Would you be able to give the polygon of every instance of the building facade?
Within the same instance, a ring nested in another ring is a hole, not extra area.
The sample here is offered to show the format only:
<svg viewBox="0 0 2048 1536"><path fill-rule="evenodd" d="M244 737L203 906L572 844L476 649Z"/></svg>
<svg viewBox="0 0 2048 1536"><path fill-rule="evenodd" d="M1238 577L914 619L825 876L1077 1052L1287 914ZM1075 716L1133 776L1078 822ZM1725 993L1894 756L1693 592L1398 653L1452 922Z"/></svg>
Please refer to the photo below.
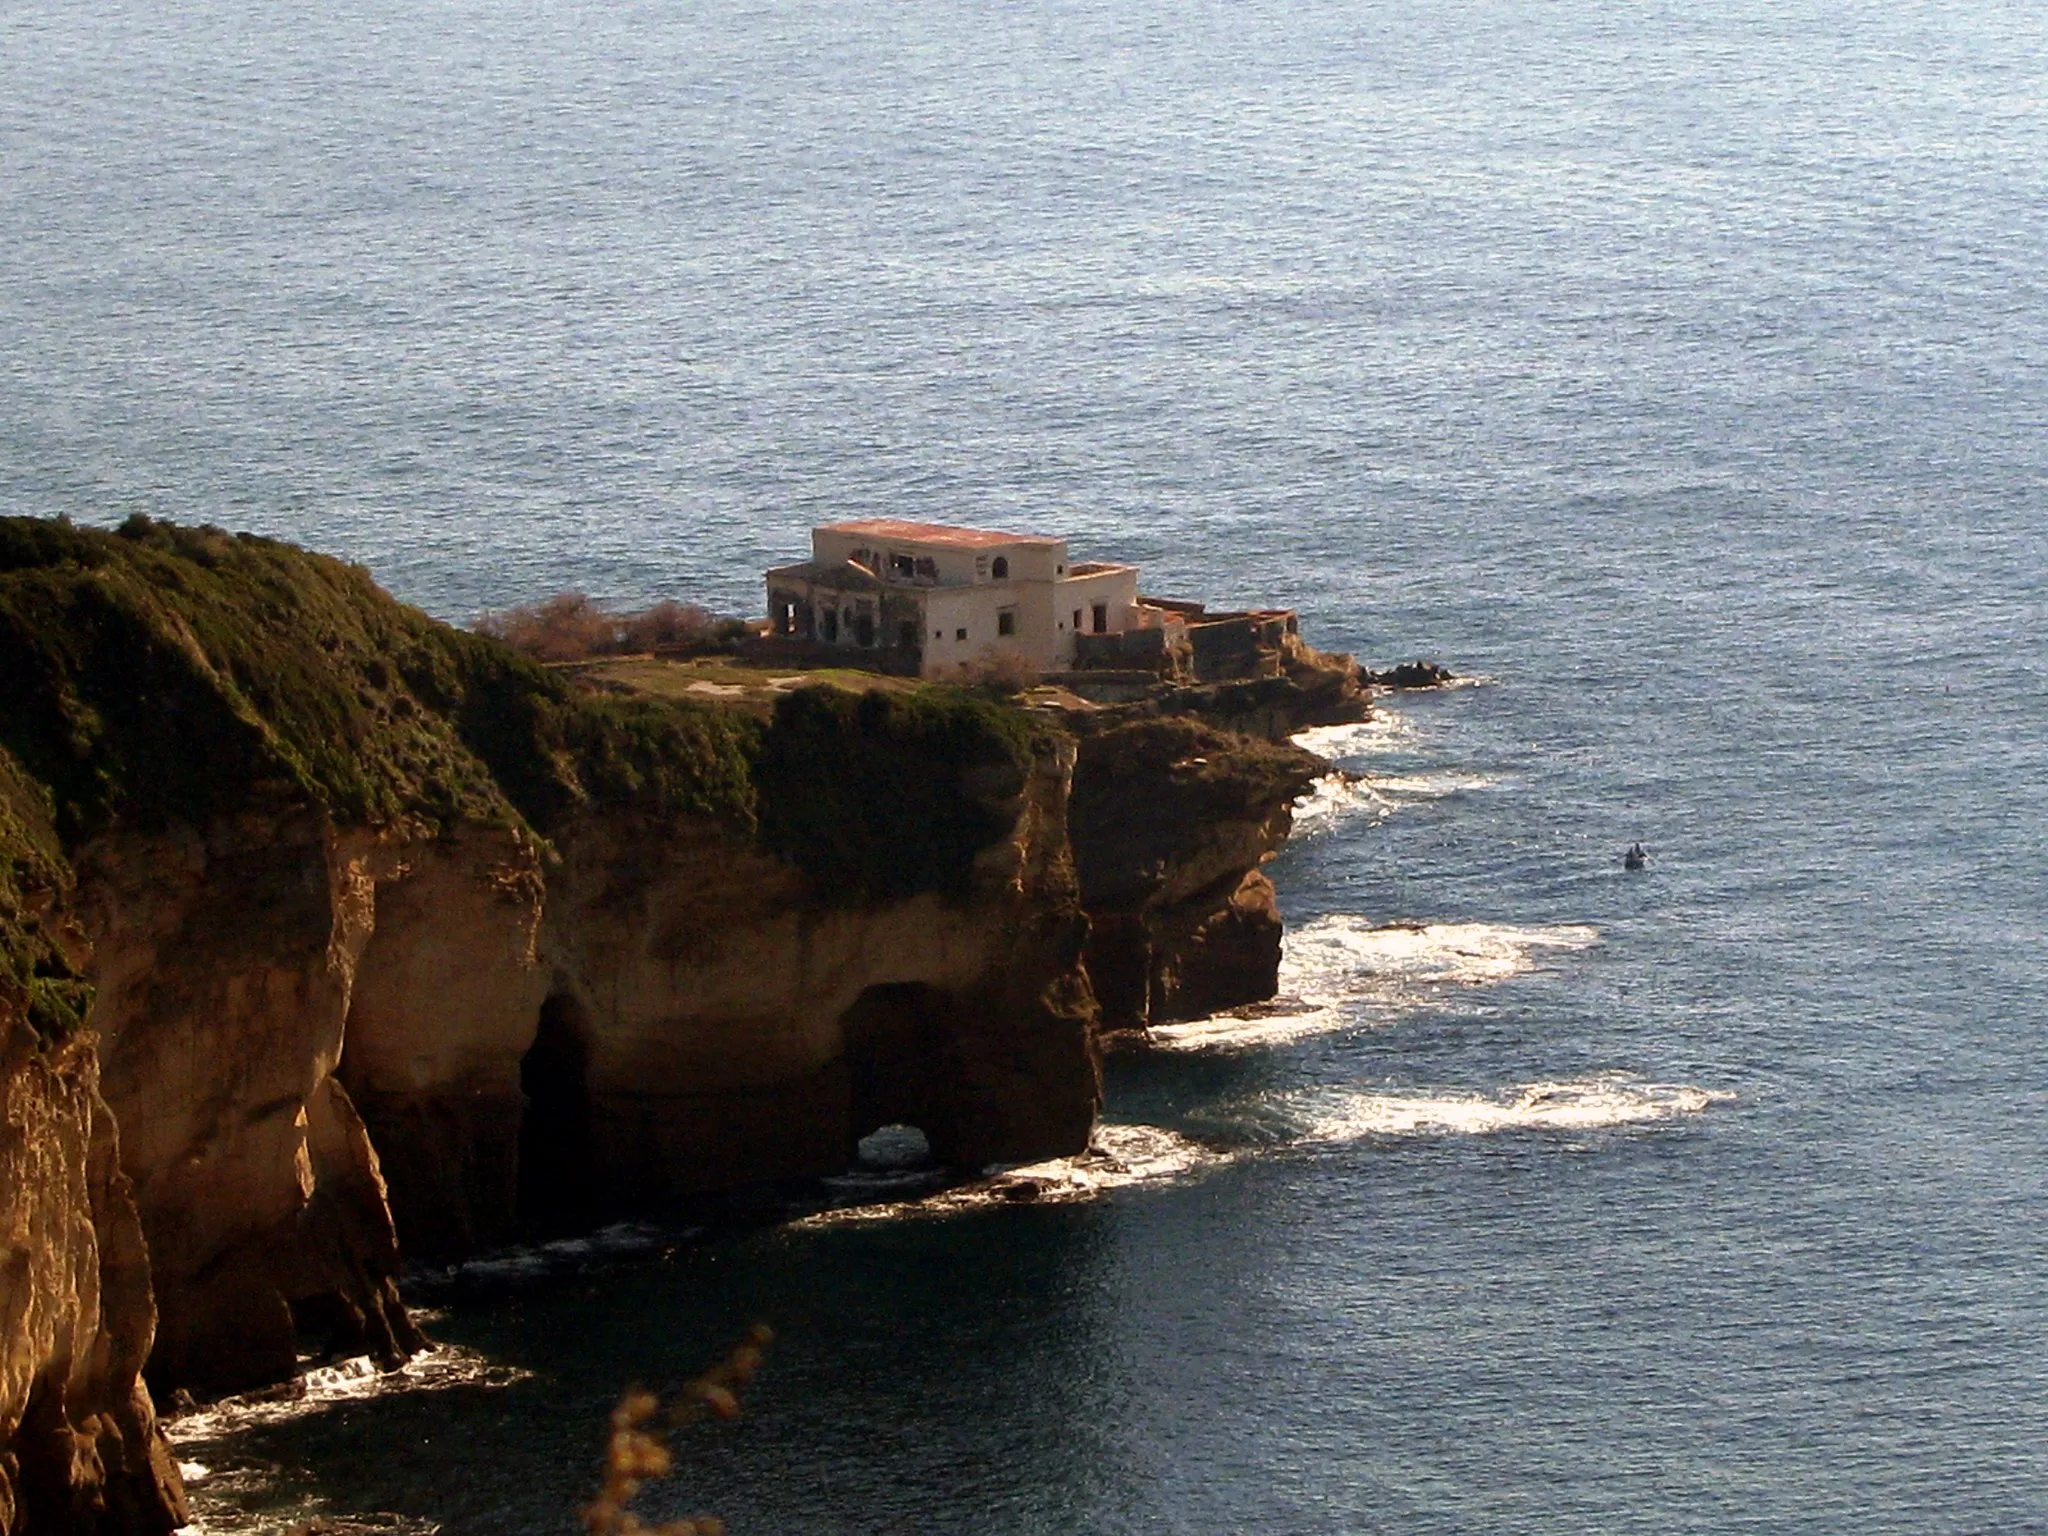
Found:
<svg viewBox="0 0 2048 1536"><path fill-rule="evenodd" d="M766 578L771 633L858 652L893 652L896 665L928 678L945 678L1000 658L1014 658L1042 673L1072 668L1080 635L1119 635L1144 625L1156 610L1139 607L1136 566L1104 563L1069 563L1066 540L892 519L869 519L815 527L810 561L769 570Z"/></svg>

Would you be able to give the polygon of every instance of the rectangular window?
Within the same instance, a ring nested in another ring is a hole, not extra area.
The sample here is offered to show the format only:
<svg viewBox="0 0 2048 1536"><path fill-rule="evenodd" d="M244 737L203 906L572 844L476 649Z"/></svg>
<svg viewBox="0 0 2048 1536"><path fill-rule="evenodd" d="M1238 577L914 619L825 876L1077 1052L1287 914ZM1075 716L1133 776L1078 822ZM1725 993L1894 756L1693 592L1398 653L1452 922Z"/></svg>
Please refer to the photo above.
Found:
<svg viewBox="0 0 2048 1536"><path fill-rule="evenodd" d="M1077 609L1072 611L1072 626L1077 632L1081 630L1082 626L1082 610Z"/></svg>
<svg viewBox="0 0 2048 1536"><path fill-rule="evenodd" d="M964 627L956 628L956 640L963 642L967 640L968 636L968 630Z"/></svg>
<svg viewBox="0 0 2048 1536"><path fill-rule="evenodd" d="M1107 604L1097 603L1092 606L1093 632L1099 634L1107 632L1108 609Z"/></svg>
<svg viewBox="0 0 2048 1536"><path fill-rule="evenodd" d="M1004 636L1015 635L1015 612L1011 609L1003 609L998 612L998 634Z"/></svg>

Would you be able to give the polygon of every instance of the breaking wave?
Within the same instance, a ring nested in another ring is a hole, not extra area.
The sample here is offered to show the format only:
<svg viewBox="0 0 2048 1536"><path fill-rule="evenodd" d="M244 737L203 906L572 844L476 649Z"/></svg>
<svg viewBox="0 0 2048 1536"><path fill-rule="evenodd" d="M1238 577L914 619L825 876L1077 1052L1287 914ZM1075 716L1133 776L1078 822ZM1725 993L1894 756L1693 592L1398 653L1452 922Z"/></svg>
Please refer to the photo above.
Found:
<svg viewBox="0 0 2048 1536"><path fill-rule="evenodd" d="M949 1215L1001 1205L1069 1203L1093 1199L1111 1191L1141 1184L1161 1183L1205 1172L1232 1160L1230 1155L1158 1126L1105 1123L1097 1126L1088 1149L1079 1155L1005 1169L990 1176L914 1199L853 1205L815 1213L795 1223L799 1228L898 1219L911 1215Z"/></svg>
<svg viewBox="0 0 2048 1536"><path fill-rule="evenodd" d="M1547 952L1583 950L1599 943L1599 930L1588 925L1521 926L1479 923L1372 923L1360 917L1336 914L1311 921L1287 936L1279 980L1282 988L1310 997L1366 988L1447 983L1473 985L1495 983L1540 967Z"/></svg>
<svg viewBox="0 0 2048 1536"><path fill-rule="evenodd" d="M1347 724L1309 728L1290 738L1295 745L1332 761L1357 759L1394 750L1410 742L1418 734L1414 725L1398 713L1381 710L1366 720Z"/></svg>
<svg viewBox="0 0 2048 1536"><path fill-rule="evenodd" d="M1599 930L1585 924L1530 927L1476 923L1401 923L1376 925L1357 916L1331 915L1293 929L1285 936L1277 997L1273 1001L1187 1023L1153 1026L1145 1036L1148 1045L1171 1050L1246 1050L1335 1030L1413 1007L1444 986L1490 986L1545 967L1548 954L1586 949L1600 942Z"/></svg>
<svg viewBox="0 0 2048 1536"><path fill-rule="evenodd" d="M1412 1095L1332 1090L1303 1096L1291 1107L1305 1122L1299 1141L1306 1144L1423 1136L1486 1135L1516 1131L1582 1132L1658 1122L1701 1114L1715 1104L1734 1101L1734 1093L1689 1085L1644 1082L1617 1075L1512 1087L1492 1096L1472 1094Z"/></svg>
<svg viewBox="0 0 2048 1536"><path fill-rule="evenodd" d="M307 1370L300 1381L282 1387L221 1400L165 1420L166 1433L181 1455L244 1430L319 1414L339 1405L399 1393L419 1393L471 1387L500 1388L528 1378L530 1373L457 1346L434 1345L397 1369L385 1371L367 1356Z"/></svg>
<svg viewBox="0 0 2048 1536"><path fill-rule="evenodd" d="M188 1536L242 1536L304 1527L304 1509L287 1520L272 1507L281 1469L234 1443L246 1431L313 1416L372 1398L464 1388L500 1389L530 1377L530 1371L492 1361L472 1350L444 1345L431 1347L398 1369L386 1371L366 1356L307 1370L301 1381L260 1392L223 1399L163 1421L192 1504L192 1521L180 1530ZM435 1523L390 1515L323 1515L315 1525L339 1532L375 1531L396 1536L433 1536Z"/></svg>
<svg viewBox="0 0 2048 1536"><path fill-rule="evenodd" d="M1364 777L1340 772L1326 775L1316 780L1305 794L1294 802L1291 837L1298 838L1313 836L1360 815L1370 816L1375 823L1393 809L1393 802L1380 792L1373 781Z"/></svg>
<svg viewBox="0 0 2048 1536"><path fill-rule="evenodd" d="M1467 772L1441 771L1406 774L1368 775L1369 783L1376 792L1394 803L1433 800L1457 794L1496 786L1500 781L1493 776Z"/></svg>

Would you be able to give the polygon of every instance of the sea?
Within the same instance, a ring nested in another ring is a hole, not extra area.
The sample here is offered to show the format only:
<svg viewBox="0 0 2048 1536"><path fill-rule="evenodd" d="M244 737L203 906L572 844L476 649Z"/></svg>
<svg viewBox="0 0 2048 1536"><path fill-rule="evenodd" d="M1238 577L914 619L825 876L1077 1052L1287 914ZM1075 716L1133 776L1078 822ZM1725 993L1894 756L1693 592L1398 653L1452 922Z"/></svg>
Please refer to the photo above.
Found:
<svg viewBox="0 0 2048 1536"><path fill-rule="evenodd" d="M884 515L1066 534L1077 557L1136 561L1150 593L1295 608L1311 641L1381 664L1428 656L1463 680L1304 739L1348 773L1317 786L1271 873L1289 925L1280 1000L1111 1055L1098 1151L1046 1169L1039 1202L903 1201L751 1229L642 1236L643 1257L554 1265L552 1282L436 1301L433 1354L393 1379L330 1365L302 1398L229 1403L173 1425L203 1531L570 1532L594 1487L607 1413L629 1382L671 1393L759 1320L777 1334L740 1419L680 1430L675 1471L640 1497L649 1519L715 1510L736 1536L914 1533L2009 1533L2048 1528L2048 11L2033 0L272 0L0 0L0 510L104 525L134 514L264 532L358 561L397 595L451 621L560 591L758 613L764 567L803 555L814 522Z"/></svg>

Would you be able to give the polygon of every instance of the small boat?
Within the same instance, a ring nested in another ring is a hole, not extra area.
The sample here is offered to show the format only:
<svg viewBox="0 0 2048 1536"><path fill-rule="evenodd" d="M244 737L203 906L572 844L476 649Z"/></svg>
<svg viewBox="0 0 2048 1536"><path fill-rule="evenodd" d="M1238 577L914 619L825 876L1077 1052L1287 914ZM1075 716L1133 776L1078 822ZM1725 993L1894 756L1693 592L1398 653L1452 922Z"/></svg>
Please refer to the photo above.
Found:
<svg viewBox="0 0 2048 1536"><path fill-rule="evenodd" d="M1640 842L1636 842L1625 852L1623 860L1624 868L1629 871L1641 871L1646 868L1649 857L1647 851Z"/></svg>

